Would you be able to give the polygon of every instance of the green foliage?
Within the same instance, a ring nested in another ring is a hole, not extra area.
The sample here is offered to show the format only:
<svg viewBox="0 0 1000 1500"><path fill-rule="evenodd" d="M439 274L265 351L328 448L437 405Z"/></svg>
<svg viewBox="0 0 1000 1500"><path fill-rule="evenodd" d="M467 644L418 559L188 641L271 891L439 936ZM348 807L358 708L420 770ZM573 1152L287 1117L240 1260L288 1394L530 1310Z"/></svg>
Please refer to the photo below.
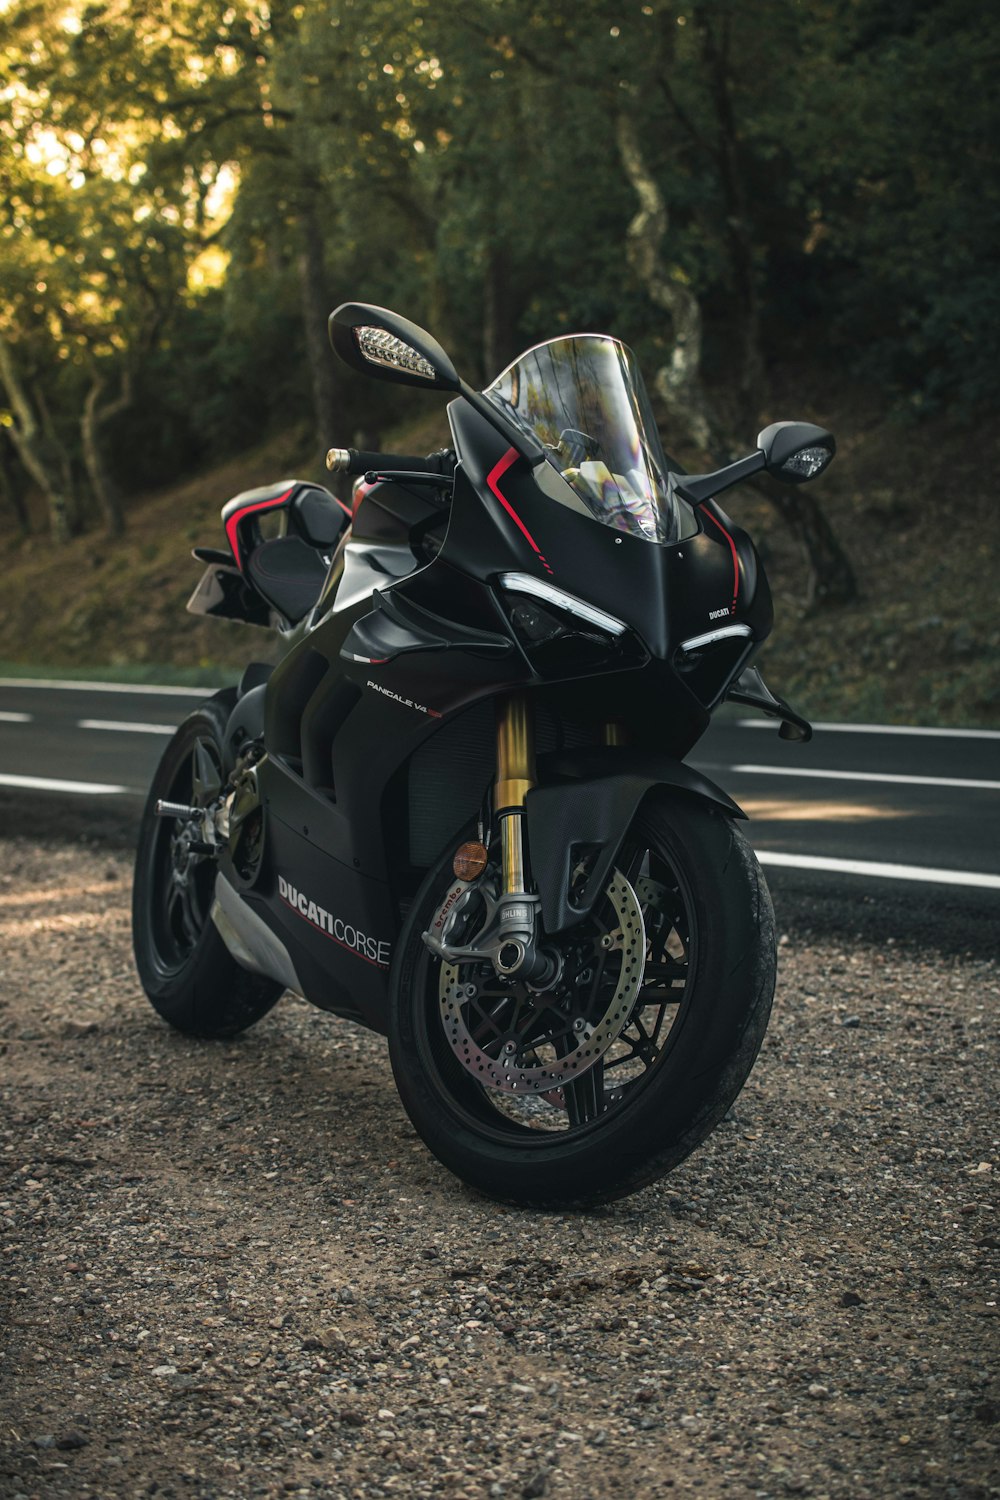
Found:
<svg viewBox="0 0 1000 1500"><path fill-rule="evenodd" d="M24 0L5 9L0 122L0 267L7 299L0 326L35 401L76 463L79 413L91 383L135 375L135 399L110 429L112 462L127 485L230 451L272 422L311 412L319 356L304 330L348 296L392 304L433 327L471 378L489 378L526 343L572 328L609 328L635 343L644 362L662 362L673 331L650 320L647 296L627 270L626 231L638 206L617 154L616 117L630 112L670 216L663 256L696 292L705 314L707 374L718 386L741 379L733 351L740 342L760 359L834 357L860 377L879 380L908 411L995 398L1000 294L994 261L1000 218L994 73L1000 48L1000 20L969 0L690 0L577 0L540 7L531 0L325 0L310 6L286 0L145 0L125 8L114 0ZM340 381L332 367L323 372L346 435L385 406L385 392Z"/></svg>
<svg viewBox="0 0 1000 1500"><path fill-rule="evenodd" d="M809 203L817 306L858 373L877 378L916 412L936 405L952 411L995 398L1000 347L1000 282L995 250L1000 238L1000 170L996 148L1000 128L995 80L1000 54L1000 14L964 0L901 0L862 6L840 0L818 33L799 113L805 151L800 169Z"/></svg>

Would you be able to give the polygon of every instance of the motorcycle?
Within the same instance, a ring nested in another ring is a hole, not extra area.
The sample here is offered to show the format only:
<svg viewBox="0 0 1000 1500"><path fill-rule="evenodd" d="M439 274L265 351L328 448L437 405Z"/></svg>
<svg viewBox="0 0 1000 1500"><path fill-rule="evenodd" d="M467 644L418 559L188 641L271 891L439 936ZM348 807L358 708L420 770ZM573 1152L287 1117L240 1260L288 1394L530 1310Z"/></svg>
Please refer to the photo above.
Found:
<svg viewBox="0 0 1000 1500"><path fill-rule="evenodd" d="M238 495L221 510L227 547L193 549L206 568L188 609L277 629L285 648L276 666L252 661L236 689L217 693L182 722L157 768L139 834L133 905L135 959L145 991L162 1018L189 1035L230 1038L259 1020L286 990L386 1036L401 1103L429 1150L465 1183L504 1201L543 1206L594 1204L628 1194L675 1168L723 1119L750 1073L767 1025L775 981L775 929L768 889L729 795L684 761L722 702L735 700L780 720L783 737L808 739L810 725L768 690L752 661L772 626L771 594L754 544L717 504L719 494L760 472L797 484L820 474L834 455L834 437L815 425L780 421L761 432L753 453L712 473L691 476L665 454L634 354L610 335L559 336L527 351L482 392L467 385L438 341L403 316L370 304L344 303L329 317L333 348L357 372L446 393L453 448L425 457L331 449L328 468L357 478L350 506L317 484L291 479Z"/></svg>

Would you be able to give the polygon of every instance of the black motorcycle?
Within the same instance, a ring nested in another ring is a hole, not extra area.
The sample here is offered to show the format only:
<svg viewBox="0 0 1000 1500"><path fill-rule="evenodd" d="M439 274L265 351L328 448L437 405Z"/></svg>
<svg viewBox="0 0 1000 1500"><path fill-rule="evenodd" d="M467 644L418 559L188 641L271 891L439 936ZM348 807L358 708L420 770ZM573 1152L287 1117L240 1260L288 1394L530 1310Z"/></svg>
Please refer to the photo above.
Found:
<svg viewBox="0 0 1000 1500"><path fill-rule="evenodd" d="M386 1035L402 1105L433 1154L484 1193L526 1204L586 1204L625 1195L675 1167L718 1125L748 1076L765 1032L776 977L770 895L730 797L683 761L727 697L781 719L784 737L809 738L809 725L768 691L751 661L773 624L770 592L753 543L715 503L719 493L761 471L797 483L821 473L835 452L832 435L813 425L785 422L764 429L752 454L711 474L690 476L664 454L633 353L607 335L564 336L532 347L481 393L466 385L437 341L408 320L375 305L343 304L329 319L334 349L358 371L456 395L448 408L454 448L425 458L331 449L328 467L360 477L348 506L314 483L290 480L236 496L222 511L227 548L194 550L207 567L189 609L276 628L286 645L278 665L249 664L238 687L209 699L177 729L155 776L140 834L132 910L137 967L150 1001L167 1021L190 1035L229 1038L259 1020L286 989Z"/></svg>

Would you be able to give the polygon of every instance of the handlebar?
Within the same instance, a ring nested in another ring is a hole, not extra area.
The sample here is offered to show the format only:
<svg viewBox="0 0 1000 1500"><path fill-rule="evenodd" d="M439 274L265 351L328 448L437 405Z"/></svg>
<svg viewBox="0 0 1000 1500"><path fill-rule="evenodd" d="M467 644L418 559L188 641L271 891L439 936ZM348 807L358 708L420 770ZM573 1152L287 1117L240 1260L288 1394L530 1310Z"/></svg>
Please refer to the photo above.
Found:
<svg viewBox="0 0 1000 1500"><path fill-rule="evenodd" d="M453 455L436 454L429 457L379 453L349 449L331 448L326 455L326 466L330 471L360 476L369 472L402 471L438 476L450 474L454 465Z"/></svg>

